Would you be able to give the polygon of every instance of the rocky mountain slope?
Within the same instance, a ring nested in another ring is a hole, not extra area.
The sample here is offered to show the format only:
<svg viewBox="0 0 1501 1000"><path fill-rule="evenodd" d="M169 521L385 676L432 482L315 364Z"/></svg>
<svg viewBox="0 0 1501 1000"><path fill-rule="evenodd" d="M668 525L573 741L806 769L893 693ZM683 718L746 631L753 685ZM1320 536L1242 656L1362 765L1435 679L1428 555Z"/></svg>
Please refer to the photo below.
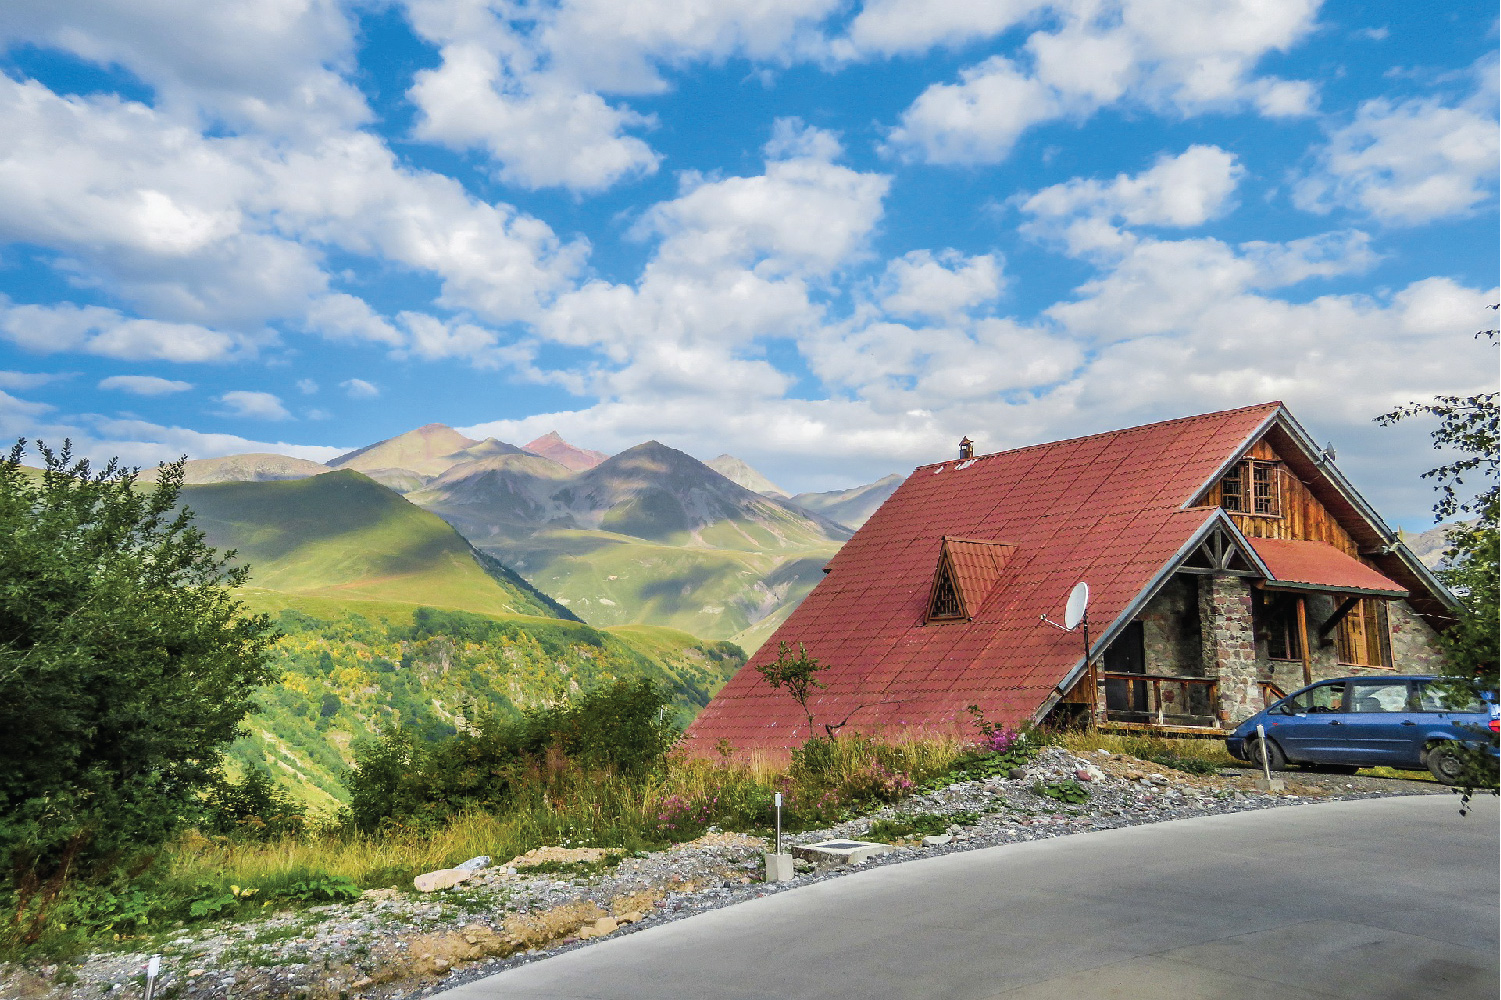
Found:
<svg viewBox="0 0 1501 1000"><path fill-rule="evenodd" d="M760 472L742 460L728 454L722 454L705 464L738 485L754 492L786 499L789 495Z"/></svg>
<svg viewBox="0 0 1501 1000"><path fill-rule="evenodd" d="M560 437L557 432L553 431L523 446L525 451L549 459L562 465L572 471L585 471L598 465L609 457L603 453L574 446Z"/></svg>
<svg viewBox="0 0 1501 1000"><path fill-rule="evenodd" d="M802 598L821 576L821 568L850 532L828 519L739 486L692 457L656 442L646 442L579 473L542 459L510 456L455 466L409 498L446 519L477 546L493 554L593 624L650 623L675 627L705 637L730 638Z"/></svg>
<svg viewBox="0 0 1501 1000"><path fill-rule="evenodd" d="M816 512L852 529L862 526L882 503L894 493L904 480L904 476L893 474L873 483L851 489L821 493L804 493L793 496L791 502L805 509Z"/></svg>
<svg viewBox="0 0 1501 1000"><path fill-rule="evenodd" d="M330 467L311 461L277 454L253 453L216 458L187 461L184 465L184 484L197 485L227 482L258 482L302 479L328 472ZM156 482L159 470L152 468L143 470L139 478L143 482Z"/></svg>

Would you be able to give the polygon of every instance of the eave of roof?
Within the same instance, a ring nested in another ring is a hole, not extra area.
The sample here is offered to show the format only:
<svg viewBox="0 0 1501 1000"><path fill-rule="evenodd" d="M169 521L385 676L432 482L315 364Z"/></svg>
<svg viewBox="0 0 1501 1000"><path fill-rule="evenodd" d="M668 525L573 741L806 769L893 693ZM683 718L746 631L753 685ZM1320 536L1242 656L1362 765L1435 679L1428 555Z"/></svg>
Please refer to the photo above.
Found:
<svg viewBox="0 0 1501 1000"><path fill-rule="evenodd" d="M1398 599L1408 596L1407 590L1374 569L1328 544L1315 541L1253 538L1248 540L1268 569L1267 586L1273 589L1282 588Z"/></svg>

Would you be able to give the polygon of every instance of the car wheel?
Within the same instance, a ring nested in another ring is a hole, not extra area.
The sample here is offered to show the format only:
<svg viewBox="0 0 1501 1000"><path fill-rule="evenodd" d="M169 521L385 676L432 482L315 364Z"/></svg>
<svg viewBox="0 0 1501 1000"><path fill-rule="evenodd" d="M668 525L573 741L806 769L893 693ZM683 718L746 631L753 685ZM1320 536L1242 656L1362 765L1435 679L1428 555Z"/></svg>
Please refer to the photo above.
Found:
<svg viewBox="0 0 1501 1000"><path fill-rule="evenodd" d="M1464 773L1464 763L1452 743L1437 743L1429 749L1426 760L1427 767L1436 779L1446 785L1453 785L1460 781Z"/></svg>
<svg viewBox="0 0 1501 1000"><path fill-rule="evenodd" d="M1285 771L1288 765L1287 759L1275 741L1268 739L1264 741L1257 739L1247 740L1246 747L1249 761L1258 769L1263 768L1263 746L1265 755L1265 766L1273 771Z"/></svg>

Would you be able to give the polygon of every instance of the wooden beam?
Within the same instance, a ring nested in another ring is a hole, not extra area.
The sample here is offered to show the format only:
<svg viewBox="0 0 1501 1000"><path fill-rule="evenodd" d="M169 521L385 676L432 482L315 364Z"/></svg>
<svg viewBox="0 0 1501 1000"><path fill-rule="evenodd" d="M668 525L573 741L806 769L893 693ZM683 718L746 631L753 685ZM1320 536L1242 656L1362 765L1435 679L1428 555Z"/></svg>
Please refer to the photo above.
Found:
<svg viewBox="0 0 1501 1000"><path fill-rule="evenodd" d="M1305 685L1312 684L1311 667L1311 653L1307 621L1306 596L1300 593L1297 597L1296 611L1297 625L1299 633L1303 672Z"/></svg>
<svg viewBox="0 0 1501 1000"><path fill-rule="evenodd" d="M1332 617L1327 620L1319 631L1319 638L1322 643L1328 636L1362 599L1358 596L1348 598L1338 606Z"/></svg>

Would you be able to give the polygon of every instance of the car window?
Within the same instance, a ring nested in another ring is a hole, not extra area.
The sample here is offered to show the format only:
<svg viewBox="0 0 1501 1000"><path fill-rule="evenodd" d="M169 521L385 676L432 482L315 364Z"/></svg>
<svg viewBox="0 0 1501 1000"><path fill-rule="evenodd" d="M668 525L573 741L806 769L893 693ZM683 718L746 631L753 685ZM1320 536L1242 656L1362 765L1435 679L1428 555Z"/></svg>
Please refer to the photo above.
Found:
<svg viewBox="0 0 1501 1000"><path fill-rule="evenodd" d="M1488 711L1488 707L1475 691L1465 683L1452 681L1419 681L1418 686L1418 700L1421 712L1449 712L1482 713Z"/></svg>
<svg viewBox="0 0 1501 1000"><path fill-rule="evenodd" d="M1285 708L1296 714L1311 714L1337 712L1343 711L1343 702L1346 684L1342 681L1316 685L1289 698L1285 704Z"/></svg>
<svg viewBox="0 0 1501 1000"><path fill-rule="evenodd" d="M1408 686L1406 680L1383 680L1379 681L1353 681L1350 702L1352 712L1361 713L1392 713L1408 711Z"/></svg>

